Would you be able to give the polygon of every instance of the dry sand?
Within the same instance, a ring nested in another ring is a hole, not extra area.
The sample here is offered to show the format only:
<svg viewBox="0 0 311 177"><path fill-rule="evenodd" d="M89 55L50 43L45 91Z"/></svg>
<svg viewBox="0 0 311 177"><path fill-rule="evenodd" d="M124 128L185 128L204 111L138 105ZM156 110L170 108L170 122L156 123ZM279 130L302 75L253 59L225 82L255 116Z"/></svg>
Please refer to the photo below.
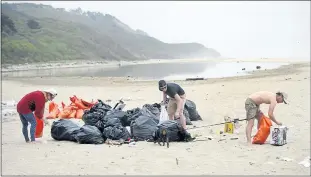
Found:
<svg viewBox="0 0 311 177"><path fill-rule="evenodd" d="M240 118L245 118L244 102L247 96L253 92L263 90L276 91L281 90L289 93L290 105L279 104L275 111L275 117L289 127L288 138L288 145L277 147L268 144L247 146L245 142L245 122L242 122L239 134L222 137L215 132L223 130L224 126L217 126L210 128L195 129L190 131L191 135L199 134L201 139L213 135L214 140L185 143L171 143L170 149L146 142L139 142L133 148L126 145L119 146L99 145L82 145L75 143L54 141L50 135L50 127L45 127L44 136L37 144L26 144L21 133L21 125L18 116L11 117L10 121L2 123L2 175L106 175L110 174L119 175L184 175L217 174L232 175L236 174L253 175L258 174L283 175L310 175L310 168L297 164L310 154L310 62L302 64L294 64L273 70L256 72L251 76L247 76L201 81L178 81L187 92L187 96L197 104L197 108L204 121L194 122L196 126L222 122L225 115ZM20 99L24 94L34 90L54 87L60 94L54 101L69 103L69 96L76 95L86 100L99 98L103 100L111 99L115 101L122 97L128 99L126 109L139 107L146 103L160 102L161 94L158 90L156 82L140 82L124 78L42 78L35 78L2 80L2 100ZM267 114L268 107L264 105L261 109ZM239 137L239 140L230 140L231 136ZM292 159L292 161L284 161L284 157ZM219 138L224 138L227 140L218 142Z"/></svg>

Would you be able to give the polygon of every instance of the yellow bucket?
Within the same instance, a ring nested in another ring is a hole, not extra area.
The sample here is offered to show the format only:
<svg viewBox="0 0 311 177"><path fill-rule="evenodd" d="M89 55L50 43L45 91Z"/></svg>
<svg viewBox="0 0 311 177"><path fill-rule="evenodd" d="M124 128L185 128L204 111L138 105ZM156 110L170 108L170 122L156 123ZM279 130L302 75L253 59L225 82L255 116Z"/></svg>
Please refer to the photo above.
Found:
<svg viewBox="0 0 311 177"><path fill-rule="evenodd" d="M233 134L234 130L234 124L231 122L227 122L229 123L225 123L224 132L227 133Z"/></svg>

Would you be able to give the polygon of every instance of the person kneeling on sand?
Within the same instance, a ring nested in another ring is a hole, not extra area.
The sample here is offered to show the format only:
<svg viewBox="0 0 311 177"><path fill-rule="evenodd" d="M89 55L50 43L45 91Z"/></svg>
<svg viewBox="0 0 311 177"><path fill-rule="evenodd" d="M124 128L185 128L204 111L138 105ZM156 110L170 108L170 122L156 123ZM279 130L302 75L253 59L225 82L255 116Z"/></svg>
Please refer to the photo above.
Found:
<svg viewBox="0 0 311 177"><path fill-rule="evenodd" d="M57 95L57 92L53 89L48 89L50 90L40 91L35 91L27 94L18 102L17 107L17 112L19 113L20 119L22 123L22 132L27 143L30 142L29 140L28 133L28 122L31 124L30 129L31 142L35 142L35 138L36 122L35 115L38 119L42 119L44 114L45 103L48 101L52 101Z"/></svg>
<svg viewBox="0 0 311 177"><path fill-rule="evenodd" d="M168 94L169 98L170 96L167 108L168 115L170 120L174 120L174 116L176 119L180 119L182 127L186 130L186 119L183 113L184 107L186 100L186 96L185 92L178 84L174 83L167 83L165 82L167 81L161 80L158 82L159 90L163 92L163 103L165 103Z"/></svg>
<svg viewBox="0 0 311 177"><path fill-rule="evenodd" d="M246 117L248 121L247 123L246 130L246 134L247 142L251 144L251 135L252 129L254 125L254 118L255 120L256 118L259 123L260 116L262 113L260 110L260 105L263 104L270 104L269 106L268 115L270 119L278 125L282 125L282 123L276 120L273 114L274 110L275 107L277 103L283 103L287 104L286 99L287 101L287 94L283 92L272 93L272 92L265 91L261 91L252 94L246 99L245 103Z"/></svg>

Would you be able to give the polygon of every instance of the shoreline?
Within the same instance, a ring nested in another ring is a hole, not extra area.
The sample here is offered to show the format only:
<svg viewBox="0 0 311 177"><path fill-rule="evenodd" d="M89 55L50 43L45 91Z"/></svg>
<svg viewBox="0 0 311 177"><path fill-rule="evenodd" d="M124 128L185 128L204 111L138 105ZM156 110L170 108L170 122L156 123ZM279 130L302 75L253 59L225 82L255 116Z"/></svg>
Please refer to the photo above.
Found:
<svg viewBox="0 0 311 177"><path fill-rule="evenodd" d="M276 68L263 70L261 69L252 71L248 71L246 75L230 76L226 77L210 78L206 78L203 80L188 80L184 79L180 80L167 80L172 82L195 83L210 83L223 82L235 80L244 80L260 78L267 77L279 76L288 74L288 70L291 70L291 74L295 74L305 67L310 67L310 62L295 62L283 65ZM82 80L87 79L92 80L95 82L99 82L113 84L124 83L128 84L147 83L157 82L157 79L146 79L135 77L92 77L84 76L86 77L72 76L55 76L51 77L47 76L38 76L34 77L2 77L2 81L18 81L31 83L36 84L36 83L40 84L45 83L48 85L54 84L59 85L53 80L71 80L75 81L80 79Z"/></svg>
<svg viewBox="0 0 311 177"><path fill-rule="evenodd" d="M158 63L175 63L180 62L184 63L191 62L243 62L267 62L271 63L275 62L280 63L298 63L311 62L308 60L299 60L277 59L238 59L218 58L213 59L155 59L143 60L121 61L102 61L98 60L88 61L85 60L73 61L51 62L47 63L35 63L27 64L7 65L3 64L1 67L1 73L20 71L24 71L41 69L45 69L68 68L76 68L98 66L105 68L117 67L121 66L130 65L151 64Z"/></svg>

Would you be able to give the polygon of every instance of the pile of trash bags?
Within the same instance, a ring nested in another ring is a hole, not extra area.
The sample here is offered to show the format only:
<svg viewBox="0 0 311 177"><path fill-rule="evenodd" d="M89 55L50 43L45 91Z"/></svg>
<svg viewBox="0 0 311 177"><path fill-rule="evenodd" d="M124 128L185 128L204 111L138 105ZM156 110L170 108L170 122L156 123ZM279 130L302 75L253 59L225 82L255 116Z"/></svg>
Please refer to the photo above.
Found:
<svg viewBox="0 0 311 177"><path fill-rule="evenodd" d="M113 109L110 105L106 104L101 100L99 100L88 110L84 110L82 118L85 124L81 127L72 121L67 119L63 119L53 122L51 130L51 135L53 139L61 141L73 141L82 144L103 144L107 139L112 140L118 140L129 141L132 139L136 141L152 141L156 138L157 132L162 127L168 128L172 136L171 141L184 141L185 139L184 130L180 129L180 126L177 126L177 121L167 121L159 123L161 109L161 105L157 103L143 105L142 108L136 108L124 111L117 109ZM184 111L187 121L187 125L192 125L191 121L202 120L196 109L196 106L194 102L187 100Z"/></svg>

